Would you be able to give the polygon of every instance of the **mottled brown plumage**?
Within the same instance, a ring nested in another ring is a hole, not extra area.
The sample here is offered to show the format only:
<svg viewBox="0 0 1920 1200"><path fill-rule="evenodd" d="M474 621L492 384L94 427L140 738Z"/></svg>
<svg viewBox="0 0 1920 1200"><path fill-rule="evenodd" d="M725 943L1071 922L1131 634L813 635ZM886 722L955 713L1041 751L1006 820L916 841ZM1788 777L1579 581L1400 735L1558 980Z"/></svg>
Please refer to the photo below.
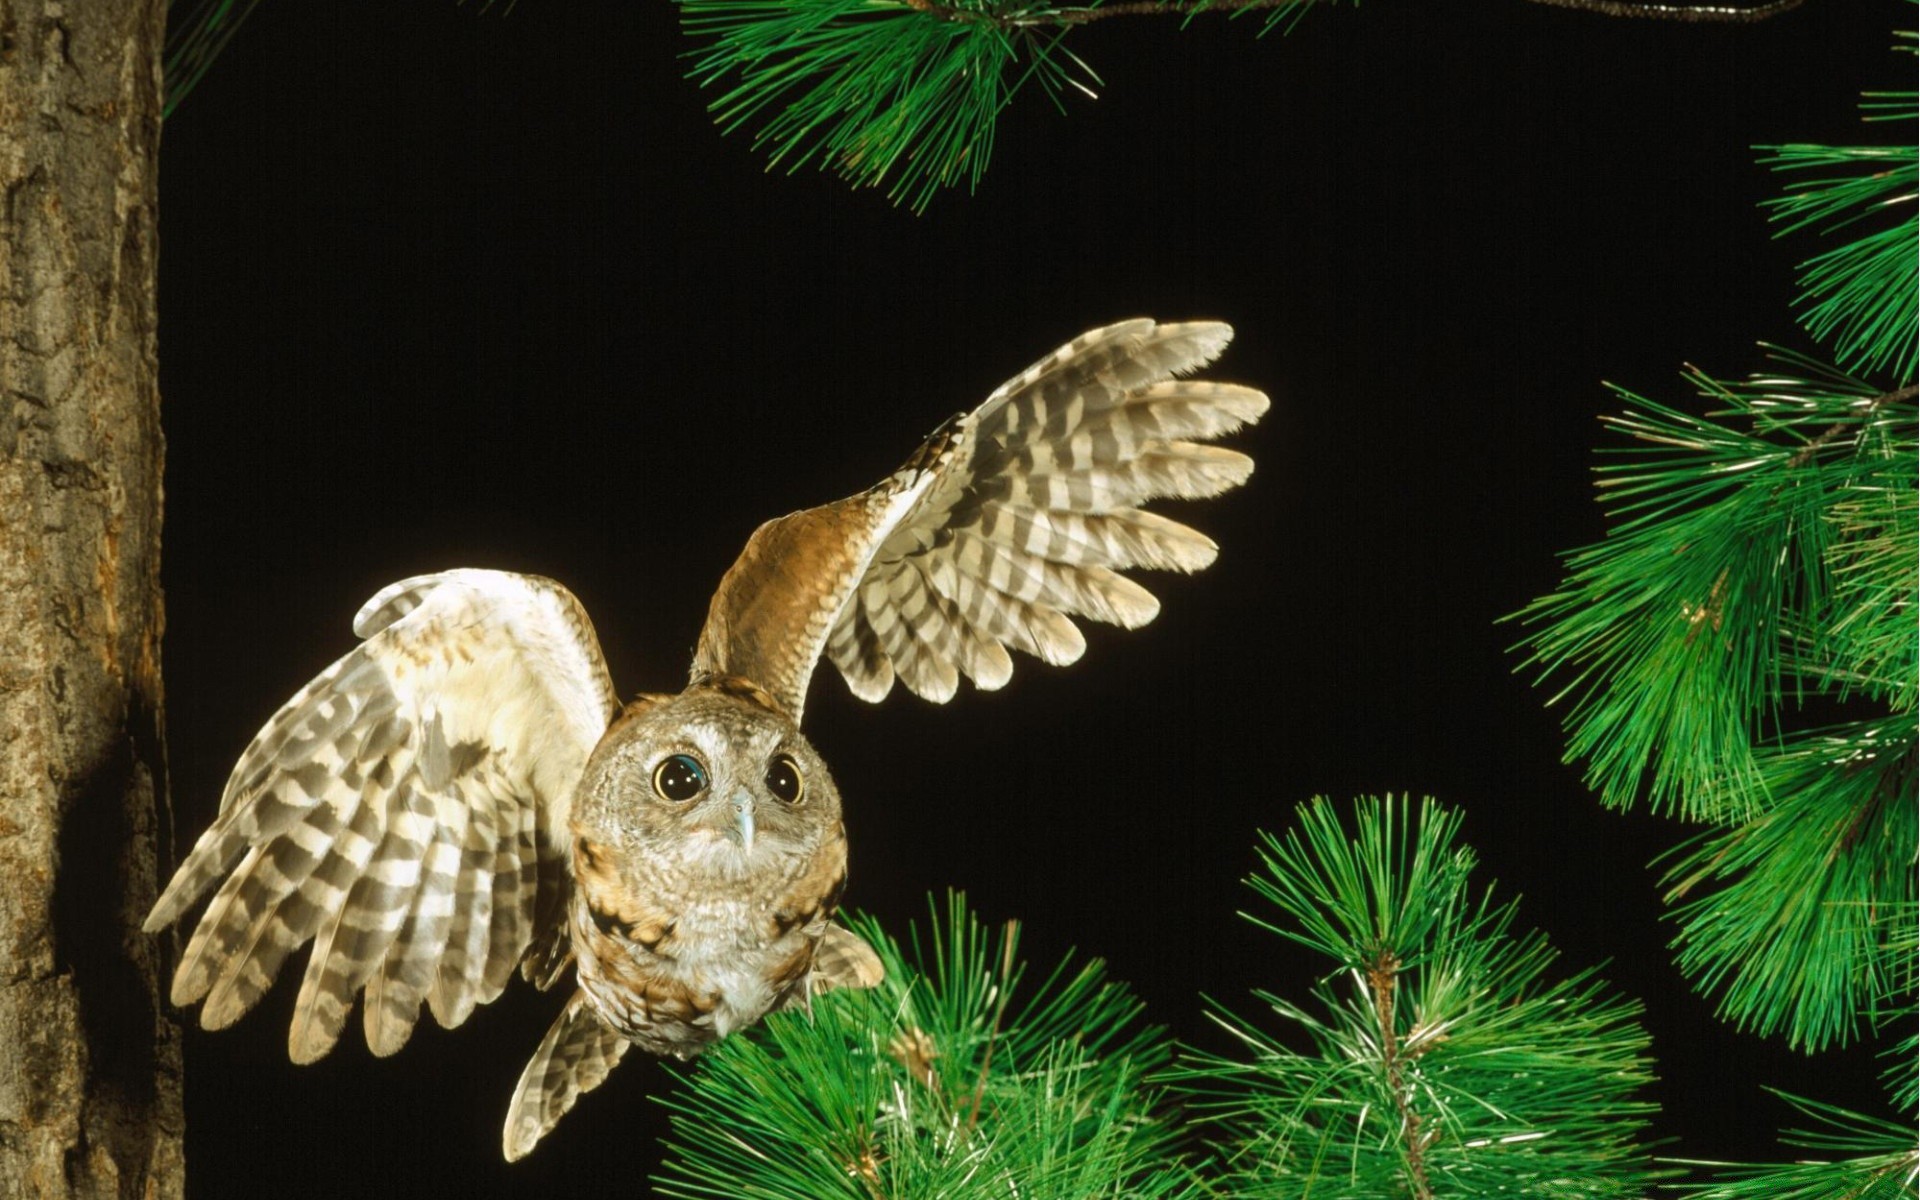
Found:
<svg viewBox="0 0 1920 1200"><path fill-rule="evenodd" d="M377 1055L398 1051L425 1008L449 1028L502 992L515 968L544 989L574 968L578 984L523 1073L508 1113L503 1150L519 1158L632 1046L683 1059L772 1012L837 986L872 986L881 976L874 951L834 919L846 878L847 844L832 776L798 728L815 663L826 657L861 699L880 701L896 681L936 702L952 698L962 675L991 690L1011 677L1010 648L1062 665L1085 651L1074 615L1131 628L1153 619L1159 603L1121 569L1201 570L1217 552L1207 537L1140 506L1160 496L1208 497L1245 481L1251 459L1204 443L1260 418L1268 401L1253 389L1177 378L1215 358L1231 336L1224 324L1132 321L1092 331L1055 351L937 430L900 469L867 492L770 521L755 532L713 596L686 691L618 704L587 615L560 585L535 577L467 568L400 581L368 600L353 624L363 642L291 698L240 756L213 825L198 841L148 918L149 930L173 922L224 875L173 976L174 1003L203 1001L202 1024L220 1029L248 1011L299 947L312 942L288 1038L292 1058L311 1062L334 1046L361 992L364 1037Z"/></svg>

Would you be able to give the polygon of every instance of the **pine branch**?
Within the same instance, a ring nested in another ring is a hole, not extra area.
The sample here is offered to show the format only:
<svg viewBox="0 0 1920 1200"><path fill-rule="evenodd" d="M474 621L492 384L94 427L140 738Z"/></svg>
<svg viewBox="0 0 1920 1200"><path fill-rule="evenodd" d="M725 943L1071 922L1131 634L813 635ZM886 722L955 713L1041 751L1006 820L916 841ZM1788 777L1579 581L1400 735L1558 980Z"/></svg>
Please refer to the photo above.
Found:
<svg viewBox="0 0 1920 1200"><path fill-rule="evenodd" d="M926 932L915 926L904 947L864 918L853 922L880 955L888 974L879 988L817 996L808 1009L775 1014L748 1033L727 1038L683 1077L684 1087L660 1099L674 1112L667 1159L655 1183L660 1195L690 1198L846 1198L850 1200L1000 1200L1015 1195L1197 1200L1194 1178L1172 1149L1172 1130L1159 1113L1160 1090L1146 1079L1170 1054L1158 1030L1139 1026L1139 1004L1121 987L1105 980L1100 963L1061 964L1036 986L1027 987L1014 922L992 935L970 915L962 898L951 895Z"/></svg>
<svg viewBox="0 0 1920 1200"><path fill-rule="evenodd" d="M1456 841L1461 818L1431 802L1359 800L1349 823L1323 798L1300 807L1297 826L1283 838L1264 836L1263 869L1248 883L1279 910L1280 920L1254 922L1329 957L1333 972L1311 989L1315 1012L1268 993L1256 994L1282 1022L1305 1034L1313 1049L1303 1054L1249 1021L1223 1013L1217 1018L1248 1047L1252 1061L1191 1054L1172 1078L1218 1131L1219 1192L1252 1200L1325 1194L1352 1197L1495 1195L1637 1197L1666 1172L1654 1167L1642 1139L1651 1104L1638 1097L1652 1077L1637 1004L1611 996L1590 971L1553 978L1555 954L1538 933L1514 933L1515 905L1469 889L1473 855Z"/></svg>
<svg viewBox="0 0 1920 1200"><path fill-rule="evenodd" d="M1770 206L1784 233L1806 228L1853 238L1802 264L1802 321L1850 370L1893 371L1900 385L1887 390L1800 356L1778 355L1783 370L1736 385L1692 373L1710 408L1697 416L1623 392L1629 411L1609 422L1637 442L1601 469L1604 504L1615 522L1605 543L1569 554L1567 584L1521 614L1542 625L1529 638L1530 664L1567 679L1569 755L1589 758L1588 778L1608 804L1627 805L1644 789L1655 805L1720 825L1683 850L1666 877L1681 926L1679 965L1733 1023L1813 1051L1874 1029L1907 1029L1886 1076L1895 1103L1911 1115L1920 1105L1920 1036L1914 1036L1920 951L1920 818L1912 804L1920 737L1914 717L1920 686L1920 582L1919 391L1912 385L1920 296L1914 254L1918 157L1911 143L1890 147L1775 146L1771 166L1819 174L1793 182ZM1717 1200L1913 1197L1920 1163L1911 1124L1904 1128L1806 1101L1793 1102L1828 1128L1785 1139L1837 1157L1788 1165L1727 1167L1693 1194ZM1854 715L1866 701L1882 710L1831 727L1789 731L1795 709ZM1869 119L1915 119L1910 92L1868 97Z"/></svg>
<svg viewBox="0 0 1920 1200"><path fill-rule="evenodd" d="M1803 264L1807 328L1834 341L1848 369L1893 369L1908 386L1886 390L1802 357L1776 355L1787 369L1740 385L1692 373L1701 394L1725 409L1696 417L1622 391L1630 410L1609 422L1643 444L1602 469L1603 500L1617 521L1605 544L1569 554L1567 584L1520 614L1545 626L1528 638L1529 664L1568 680L1553 700L1571 697L1569 755L1589 760L1588 780L1611 806L1629 805L1643 788L1655 806L1707 821L1749 821L1770 798L1752 746L1779 733L1782 706L1816 696L1842 701L1863 694L1912 712L1917 663L1911 628L1920 595L1909 552L1914 524L1914 329L1920 322L1920 271L1914 253L1920 157L1911 143L1883 148L1779 146L1767 161L1782 171L1819 170L1769 204L1784 233L1806 229L1859 235ZM1914 119L1914 92L1873 96L1874 119Z"/></svg>
<svg viewBox="0 0 1920 1200"><path fill-rule="evenodd" d="M1854 239L1806 260L1800 268L1802 322L1814 337L1834 342L1840 362L1851 369L1890 372L1897 380L1912 381L1915 369L1914 322L1920 307L1920 274L1911 252L1920 228L1914 203L1920 192L1920 153L1911 145L1887 147L1840 147L1779 144L1761 162L1793 177L1782 195L1766 204L1782 236L1804 230L1857 233ZM1909 123L1913 115L1913 92L1901 97Z"/></svg>
<svg viewBox="0 0 1920 1200"><path fill-rule="evenodd" d="M1832 1106L1778 1092L1774 1093L1818 1124L1815 1129L1790 1131L1782 1137L1785 1142L1829 1157L1768 1165L1695 1164L1718 1169L1719 1181L1685 1189L1696 1200L1910 1200L1920 1179L1920 1154L1911 1125L1905 1127Z"/></svg>
<svg viewBox="0 0 1920 1200"><path fill-rule="evenodd" d="M1527 638L1528 664L1567 681L1551 700L1571 699L1569 755L1589 759L1588 779L1609 806L1628 807L1643 790L1656 807L1711 821L1748 819L1768 795L1753 746L1778 726L1782 705L1814 693L1846 694L1848 674L1876 668L1843 652L1854 642L1881 647L1916 605L1912 595L1880 596L1896 606L1835 639L1819 627L1837 597L1853 594L1836 581L1849 556L1868 549L1846 536L1877 524L1897 523L1911 489L1899 483L1915 452L1913 395L1888 393L1800 356L1775 351L1782 370L1736 384L1693 371L1691 381L1712 409L1698 416L1616 388L1629 409L1606 421L1634 442L1608 451L1598 482L1613 524L1604 542L1567 555L1568 581L1519 615L1540 627Z"/></svg>
<svg viewBox="0 0 1920 1200"><path fill-rule="evenodd" d="M1118 16L1180 16L1188 18L1206 13L1223 12L1235 14L1250 11L1277 10L1282 18L1294 10L1303 9L1318 0L1121 0L1084 7L1041 9L1026 13L995 12L953 7L930 0L900 0L909 7L939 19L963 23L987 24L1006 29L1079 26Z"/></svg>
<svg viewBox="0 0 1920 1200"><path fill-rule="evenodd" d="M1683 5L1633 2L1629 0L1529 0L1529 2L1552 7L1576 10L1608 17L1653 20L1684 23L1754 24L1783 15L1800 7L1804 0L1775 0L1750 6L1706 5Z"/></svg>
<svg viewBox="0 0 1920 1200"><path fill-rule="evenodd" d="M1806 466L1814 460L1825 446L1850 432L1859 433L1864 427L1860 421L1842 420L1837 421L1812 439L1788 461L1789 469ZM1914 402L1920 395L1920 387L1910 385L1897 391L1882 393L1860 407L1862 415L1869 418L1889 405Z"/></svg>
<svg viewBox="0 0 1920 1200"><path fill-rule="evenodd" d="M1849 1042L1871 1023L1876 1006L1911 989L1911 973L1897 966L1895 947L1909 939L1901 920L1911 921L1916 903L1914 849L1920 833L1911 799L1915 782L1916 732L1909 722L1864 722L1810 736L1764 755L1760 769L1778 803L1750 821L1700 838L1667 873L1669 902L1686 901L1675 911L1682 928L1679 965L1704 992L1721 991L1720 1016L1761 1035L1784 1034L1791 1045L1811 1051ZM1701 899L1688 898L1711 883L1720 886Z"/></svg>
<svg viewBox="0 0 1920 1200"><path fill-rule="evenodd" d="M725 86L710 107L724 132L754 125L753 145L790 171L811 165L835 171L856 186L883 187L891 200L921 210L946 186L976 186L990 160L996 120L1022 90L1033 85L1058 106L1069 89L1092 96L1100 82L1090 67L1065 47L1063 39L1073 28L1116 15L1266 12L1266 29L1290 27L1306 10L1331 0L1123 0L1113 5L1062 5L1049 0L680 0L684 27L697 44L689 76L703 86Z"/></svg>
<svg viewBox="0 0 1920 1200"><path fill-rule="evenodd" d="M1401 962L1392 952L1376 954L1367 968L1367 980L1372 995L1377 1037L1388 1087L1394 1096L1399 1117L1399 1136L1409 1181L1415 1200L1432 1200L1433 1192L1426 1165L1426 1153L1430 1135L1424 1130L1420 1114L1413 1109L1409 1101L1403 1049L1395 1022L1394 997Z"/></svg>
<svg viewBox="0 0 1920 1200"><path fill-rule="evenodd" d="M1062 38L1074 28L1115 17L1267 14L1262 32L1291 28L1310 10L1335 0L1125 0L1076 4L1047 0L680 0L686 29L702 44L690 75L706 87L727 79L731 85L711 106L726 131L766 116L753 143L791 171L810 164L835 171L856 186L884 187L890 199L920 211L946 186L977 186L989 159L995 122L1025 84L1036 83L1057 104L1070 87L1092 97L1099 81L1090 67L1065 48ZM1751 6L1621 3L1614 0L1531 0L1602 15L1700 23L1753 23L1797 9L1802 0L1778 0Z"/></svg>
<svg viewBox="0 0 1920 1200"><path fill-rule="evenodd" d="M1846 230L1852 239L1801 263L1801 321L1813 336L1833 343L1838 361L1849 369L1890 373L1899 382L1913 382L1916 362L1914 328L1920 317L1920 269L1912 249L1920 233L1920 154L1909 133L1920 114L1920 92L1866 92L1862 104L1868 122L1896 121L1909 128L1908 138L1889 146L1835 146L1796 144L1771 146L1762 162L1789 178L1782 195L1764 204L1780 227L1777 237L1808 229L1830 235ZM1918 43L1912 30L1899 34L1911 54Z"/></svg>

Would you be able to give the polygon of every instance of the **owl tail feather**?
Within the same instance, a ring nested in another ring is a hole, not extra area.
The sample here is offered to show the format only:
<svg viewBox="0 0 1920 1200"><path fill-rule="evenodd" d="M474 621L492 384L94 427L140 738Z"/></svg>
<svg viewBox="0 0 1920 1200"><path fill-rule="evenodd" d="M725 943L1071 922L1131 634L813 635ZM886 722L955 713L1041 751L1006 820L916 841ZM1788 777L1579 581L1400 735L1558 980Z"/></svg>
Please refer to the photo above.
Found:
<svg viewBox="0 0 1920 1200"><path fill-rule="evenodd" d="M628 1048L628 1041L597 1018L583 992L576 990L542 1041L523 1072L513 1096L503 1133L503 1155L508 1162L524 1157L574 1104L579 1096L601 1084Z"/></svg>

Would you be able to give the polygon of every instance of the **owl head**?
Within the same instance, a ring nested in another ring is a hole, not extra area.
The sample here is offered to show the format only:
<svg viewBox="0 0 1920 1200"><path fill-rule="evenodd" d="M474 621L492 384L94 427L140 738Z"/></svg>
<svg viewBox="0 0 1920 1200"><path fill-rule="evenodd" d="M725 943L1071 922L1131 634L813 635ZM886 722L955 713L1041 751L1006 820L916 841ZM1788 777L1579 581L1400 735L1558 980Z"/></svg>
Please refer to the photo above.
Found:
<svg viewBox="0 0 1920 1200"><path fill-rule="evenodd" d="M648 861L655 871L716 875L781 874L801 867L843 840L839 793L822 759L781 707L761 688L735 677L702 680L677 696L645 696L626 707L591 755L575 792L570 822L576 839L604 849L625 862Z"/></svg>

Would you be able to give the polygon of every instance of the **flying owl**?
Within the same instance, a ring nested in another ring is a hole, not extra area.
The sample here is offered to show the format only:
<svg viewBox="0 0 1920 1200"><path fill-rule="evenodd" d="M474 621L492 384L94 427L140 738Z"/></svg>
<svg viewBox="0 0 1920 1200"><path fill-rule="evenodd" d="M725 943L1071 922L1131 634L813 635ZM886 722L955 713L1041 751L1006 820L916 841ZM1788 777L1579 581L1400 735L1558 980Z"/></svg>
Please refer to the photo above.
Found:
<svg viewBox="0 0 1920 1200"><path fill-rule="evenodd" d="M1139 507L1157 497L1209 497L1243 483L1253 468L1248 456L1204 443L1260 418L1269 400L1253 388L1179 378L1215 359L1232 337L1228 325L1137 320L1095 329L1064 345L940 427L896 473L853 497L772 520L756 530L712 597L685 691L619 702L586 612L565 588L539 577L468 568L409 578L378 591L353 619L361 643L294 695L251 741L230 776L216 821L196 842L145 923L163 929L225 875L178 963L170 995L212 1030L230 1026L262 996L293 951L312 941L289 1035L292 1060L311 1063L336 1044L360 991L365 1040L377 1056L399 1050L425 1007L448 1028L500 994L515 970L544 990L572 968L578 985L525 1068L509 1107L502 1146L508 1160L520 1157L633 1046L684 1059L770 1012L839 986L873 986L882 975L874 950L834 919L848 864L839 795L826 766L799 728L814 663L825 655L861 700L880 702L896 682L936 703L951 699L963 674L990 691L1009 681L1012 649L1065 665L1085 650L1074 615L1133 629L1157 615L1157 599L1118 571L1131 566L1192 572L1211 564L1218 547L1193 529Z"/></svg>

